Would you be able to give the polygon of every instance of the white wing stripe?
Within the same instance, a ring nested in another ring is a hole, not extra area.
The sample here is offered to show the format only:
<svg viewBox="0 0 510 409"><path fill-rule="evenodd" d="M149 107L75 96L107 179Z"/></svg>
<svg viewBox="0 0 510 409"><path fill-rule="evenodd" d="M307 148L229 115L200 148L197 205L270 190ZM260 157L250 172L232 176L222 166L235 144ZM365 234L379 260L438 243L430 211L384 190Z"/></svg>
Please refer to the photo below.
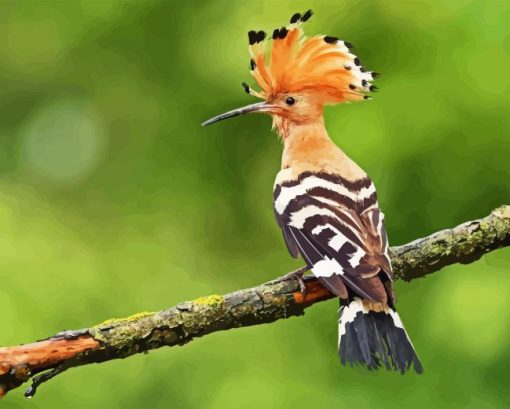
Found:
<svg viewBox="0 0 510 409"><path fill-rule="evenodd" d="M308 218L319 215L328 216L337 219L337 217L335 213L329 209L321 208L311 205L302 208L296 212L292 213L289 224L294 227L299 229L303 228L304 224Z"/></svg>
<svg viewBox="0 0 510 409"><path fill-rule="evenodd" d="M328 209L322 208L312 205L308 205L295 212L291 214L290 221L289 225L299 229L303 228L305 223L308 218L319 215L328 216L333 218L348 229L352 234L356 236L360 243L363 243L364 241L357 229L354 229L349 225L343 221L332 211Z"/></svg>
<svg viewBox="0 0 510 409"><path fill-rule="evenodd" d="M329 277L336 273L337 274L344 275L343 269L339 263L335 259L331 259L326 256L324 259L319 261L320 262L315 263L312 269L313 274L317 277Z"/></svg>
<svg viewBox="0 0 510 409"><path fill-rule="evenodd" d="M325 224L316 226L311 232L313 235L317 235L321 233L322 231L326 229L330 229L331 230L337 234L340 234L340 232L332 225L328 223Z"/></svg>
<svg viewBox="0 0 510 409"><path fill-rule="evenodd" d="M355 201L361 201L369 198L375 192L375 188L373 184L368 187L364 187L357 192L352 191L348 189L343 185L331 182L316 176L311 176L302 180L301 183L295 186L287 187L283 186L278 197L274 203L274 207L279 214L283 214L289 203L298 196L305 194L311 189L318 187L324 188L345 196Z"/></svg>
<svg viewBox="0 0 510 409"><path fill-rule="evenodd" d="M338 206L337 205L336 210L339 211L352 221L353 225L358 227L359 228L360 228L359 223L359 221L354 218L352 214L349 210L344 208L340 206Z"/></svg>
<svg viewBox="0 0 510 409"><path fill-rule="evenodd" d="M353 268L357 267L358 266L361 259L365 254L365 253L362 249L358 248L354 254L353 254L349 260L350 263Z"/></svg>
<svg viewBox="0 0 510 409"><path fill-rule="evenodd" d="M353 322L358 312L361 312L365 314L368 313L368 309L364 305L359 297L355 297L353 301L350 302L350 304L342 308L339 325L339 334L338 341L340 346L341 336L345 334L346 324Z"/></svg>
<svg viewBox="0 0 510 409"><path fill-rule="evenodd" d="M345 243L350 241L343 235L344 234L338 233L332 238L330 240L328 244L331 248L338 252L338 251Z"/></svg>
<svg viewBox="0 0 510 409"><path fill-rule="evenodd" d="M311 195L309 196L312 197L317 200L325 204L330 205L335 207L339 207L339 206L338 202L334 201L334 200L319 196Z"/></svg>
<svg viewBox="0 0 510 409"><path fill-rule="evenodd" d="M384 214L381 212L380 212L378 224L377 228L377 232L378 232L380 236L382 236L381 231L382 233L383 226Z"/></svg>
<svg viewBox="0 0 510 409"><path fill-rule="evenodd" d="M354 262L351 261L351 266L354 267L358 264L360 259L366 253L348 239L336 228L327 222L326 224L317 226L310 232L314 235L320 234L323 230L328 229L334 232L336 235L329 240L328 244L333 250L338 252L342 246L346 243L351 243L357 250L351 258L350 260L354 260Z"/></svg>

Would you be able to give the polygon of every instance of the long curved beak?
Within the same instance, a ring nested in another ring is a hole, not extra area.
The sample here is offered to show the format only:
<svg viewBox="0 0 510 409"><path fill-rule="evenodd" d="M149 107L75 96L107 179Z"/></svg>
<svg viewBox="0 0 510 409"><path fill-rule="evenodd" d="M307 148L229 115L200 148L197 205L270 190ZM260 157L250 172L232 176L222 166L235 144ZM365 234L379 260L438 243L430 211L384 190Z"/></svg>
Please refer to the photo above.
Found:
<svg viewBox="0 0 510 409"><path fill-rule="evenodd" d="M219 115L209 119L202 123L201 125L204 126L210 125L216 122L233 117L234 117L249 113L262 112L270 112L276 109L277 107L264 101L262 102L251 104L244 107L232 110Z"/></svg>

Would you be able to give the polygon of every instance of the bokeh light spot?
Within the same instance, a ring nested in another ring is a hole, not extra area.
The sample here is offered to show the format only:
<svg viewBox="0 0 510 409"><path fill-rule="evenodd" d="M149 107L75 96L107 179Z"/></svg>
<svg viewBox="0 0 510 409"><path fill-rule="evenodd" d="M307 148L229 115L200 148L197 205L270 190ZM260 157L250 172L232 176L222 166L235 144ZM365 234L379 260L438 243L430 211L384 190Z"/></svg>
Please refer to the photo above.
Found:
<svg viewBox="0 0 510 409"><path fill-rule="evenodd" d="M23 171L27 170L31 178L35 177L51 183L68 185L81 181L89 175L99 163L103 156L105 140L103 127L93 109L84 102L75 100L60 100L45 107L33 116L22 130L21 138L22 142L21 164Z"/></svg>

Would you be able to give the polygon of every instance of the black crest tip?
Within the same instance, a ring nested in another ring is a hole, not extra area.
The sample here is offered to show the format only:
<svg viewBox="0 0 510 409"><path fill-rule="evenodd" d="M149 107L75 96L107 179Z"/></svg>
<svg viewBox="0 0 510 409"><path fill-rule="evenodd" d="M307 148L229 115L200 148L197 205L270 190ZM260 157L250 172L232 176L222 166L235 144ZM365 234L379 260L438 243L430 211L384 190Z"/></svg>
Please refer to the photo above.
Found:
<svg viewBox="0 0 510 409"><path fill-rule="evenodd" d="M312 17L313 13L311 9L309 9L309 10L305 12L303 16L301 17L301 21L304 22L308 21L311 17Z"/></svg>
<svg viewBox="0 0 510 409"><path fill-rule="evenodd" d="M357 66L361 66L361 62L359 58L357 56L354 60L355 65Z"/></svg>
<svg viewBox="0 0 510 409"><path fill-rule="evenodd" d="M374 79L380 76L380 73L376 72L372 72L372 76Z"/></svg>
<svg viewBox="0 0 510 409"><path fill-rule="evenodd" d="M252 71L256 68L256 64L254 60L252 58L250 61L250 68Z"/></svg>
<svg viewBox="0 0 510 409"><path fill-rule="evenodd" d="M367 100L371 100L372 98L370 96L366 95L364 95L364 99Z"/></svg>
<svg viewBox="0 0 510 409"><path fill-rule="evenodd" d="M356 89L355 85L351 84L349 84L349 89L354 90Z"/></svg>
<svg viewBox="0 0 510 409"><path fill-rule="evenodd" d="M354 47L355 46L351 43L349 42L345 42L344 40L344 45L349 49L353 49Z"/></svg>
<svg viewBox="0 0 510 409"><path fill-rule="evenodd" d="M330 36L325 36L324 39L325 42L329 44L336 44L338 41L338 37Z"/></svg>
<svg viewBox="0 0 510 409"><path fill-rule="evenodd" d="M292 24L293 24L299 21L301 17L301 14L300 13L296 13L291 17L290 22Z"/></svg>
<svg viewBox="0 0 510 409"><path fill-rule="evenodd" d="M279 32L279 37L280 39L284 39L286 36L288 32L287 28L286 27L282 27Z"/></svg>
<svg viewBox="0 0 510 409"><path fill-rule="evenodd" d="M370 91L373 92L377 91L379 88L377 86L373 85L372 84L369 88Z"/></svg>
<svg viewBox="0 0 510 409"><path fill-rule="evenodd" d="M248 33L249 43L251 45L255 44L257 41L257 39L258 35L256 31L252 30L251 29Z"/></svg>
<svg viewBox="0 0 510 409"><path fill-rule="evenodd" d="M250 94L250 88L247 83L244 82L241 84L243 88L246 93Z"/></svg>
<svg viewBox="0 0 510 409"><path fill-rule="evenodd" d="M277 40L275 39L279 38L280 32L279 34L279 29L275 29L273 32L272 37L273 40Z"/></svg>
<svg viewBox="0 0 510 409"><path fill-rule="evenodd" d="M266 35L266 33L262 30L257 33L257 42L261 42L265 39Z"/></svg>

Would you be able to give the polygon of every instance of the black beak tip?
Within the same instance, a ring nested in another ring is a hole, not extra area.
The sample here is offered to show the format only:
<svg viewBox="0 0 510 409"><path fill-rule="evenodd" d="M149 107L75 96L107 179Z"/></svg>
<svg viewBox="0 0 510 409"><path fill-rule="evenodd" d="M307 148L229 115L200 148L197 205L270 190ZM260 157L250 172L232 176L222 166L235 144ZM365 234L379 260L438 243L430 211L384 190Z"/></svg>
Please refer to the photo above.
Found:
<svg viewBox="0 0 510 409"><path fill-rule="evenodd" d="M222 115L221 115L209 119L201 123L201 127L205 127L213 124L217 122L219 122L223 119L225 119L226 118Z"/></svg>
<svg viewBox="0 0 510 409"><path fill-rule="evenodd" d="M221 114L210 118L206 120L201 123L201 127L205 127L213 124L220 121L225 118L225 114Z"/></svg>

